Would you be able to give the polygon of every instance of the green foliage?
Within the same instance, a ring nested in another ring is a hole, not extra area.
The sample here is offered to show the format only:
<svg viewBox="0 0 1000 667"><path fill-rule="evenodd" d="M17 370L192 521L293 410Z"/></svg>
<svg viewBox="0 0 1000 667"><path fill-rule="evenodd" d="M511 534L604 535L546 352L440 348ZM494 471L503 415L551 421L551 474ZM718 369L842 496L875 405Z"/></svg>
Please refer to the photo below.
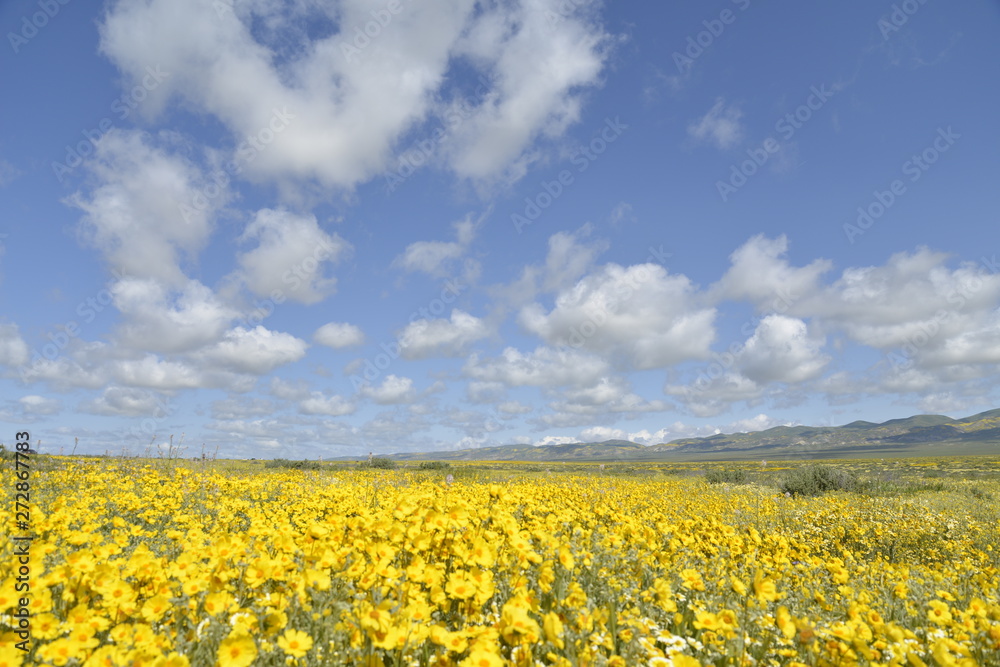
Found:
<svg viewBox="0 0 1000 667"><path fill-rule="evenodd" d="M285 468L290 469L313 470L323 469L323 465L317 461L309 461L307 460L297 461L279 458L264 462L264 468Z"/></svg>
<svg viewBox="0 0 1000 667"><path fill-rule="evenodd" d="M967 489L968 493L973 497L979 500L993 500L993 495L985 490L978 486L973 486Z"/></svg>
<svg viewBox="0 0 1000 667"><path fill-rule="evenodd" d="M811 465L789 471L781 481L779 487L781 492L795 496L815 496L828 491L839 490L854 490L858 485L858 481L851 473L839 468L823 465Z"/></svg>
<svg viewBox="0 0 1000 667"><path fill-rule="evenodd" d="M424 470L438 470L447 469L451 467L450 463L442 461L426 461L419 464L418 468Z"/></svg>
<svg viewBox="0 0 1000 667"><path fill-rule="evenodd" d="M708 471L705 476L705 481L710 484L718 484L722 483L731 484L746 484L751 482L749 474L746 470L733 468L734 469L713 469Z"/></svg>
<svg viewBox="0 0 1000 667"><path fill-rule="evenodd" d="M396 468L396 462L386 457L375 457L367 461L362 463L359 467L363 468L388 470Z"/></svg>

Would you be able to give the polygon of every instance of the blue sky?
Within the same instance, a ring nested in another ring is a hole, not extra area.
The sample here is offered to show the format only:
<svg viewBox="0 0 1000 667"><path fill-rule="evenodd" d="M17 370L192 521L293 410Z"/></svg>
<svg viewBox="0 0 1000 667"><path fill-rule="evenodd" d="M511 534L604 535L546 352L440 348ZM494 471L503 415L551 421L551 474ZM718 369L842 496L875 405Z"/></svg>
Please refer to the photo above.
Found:
<svg viewBox="0 0 1000 667"><path fill-rule="evenodd" d="M996 407L1000 339L997 210L1000 3L987 2L681 3L401 1L128 0L94 3L39 0L3 3L0 128L0 416L10 432L29 430L45 451L94 453L154 453L173 436L189 456L314 458L524 443L538 444L627 438L641 443L798 423L831 425L927 412L958 416Z"/></svg>

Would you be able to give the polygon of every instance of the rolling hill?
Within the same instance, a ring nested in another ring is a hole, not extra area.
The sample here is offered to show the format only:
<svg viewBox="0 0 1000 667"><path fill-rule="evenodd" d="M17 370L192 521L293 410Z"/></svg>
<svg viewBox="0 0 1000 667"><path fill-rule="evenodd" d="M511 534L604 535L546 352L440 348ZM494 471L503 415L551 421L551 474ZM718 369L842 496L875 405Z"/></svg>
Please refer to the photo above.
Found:
<svg viewBox="0 0 1000 667"><path fill-rule="evenodd" d="M837 427L778 426L763 431L713 435L708 437L680 439L665 443L649 446L623 440L538 446L516 445L423 453L398 453L390 457L400 461L422 461L427 460L460 461L606 462L617 461L653 462L657 461L672 462L709 460L739 460L829 458L852 458L951 455L1000 454L1000 408L959 419L953 419L943 415L919 415L876 423L859 420Z"/></svg>

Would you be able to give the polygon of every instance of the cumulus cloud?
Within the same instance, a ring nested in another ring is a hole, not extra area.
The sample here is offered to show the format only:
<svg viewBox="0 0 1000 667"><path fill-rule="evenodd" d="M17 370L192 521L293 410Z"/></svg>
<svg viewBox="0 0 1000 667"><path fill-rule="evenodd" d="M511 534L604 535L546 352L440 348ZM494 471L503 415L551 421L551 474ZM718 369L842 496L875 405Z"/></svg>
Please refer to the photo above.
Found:
<svg viewBox="0 0 1000 667"><path fill-rule="evenodd" d="M755 235L730 255L731 266L717 283L710 288L709 293L717 300L727 299L735 301L746 300L754 304L758 310L783 313L796 304L815 297L820 287L819 279L833 267L829 260L819 259L804 267L792 267L786 258L789 244L785 234L771 240L763 235Z"/></svg>
<svg viewBox="0 0 1000 667"><path fill-rule="evenodd" d="M346 323L331 322L322 326L314 333L313 338L316 343L337 349L360 345L365 342L365 336L362 330L358 327L354 325Z"/></svg>
<svg viewBox="0 0 1000 667"><path fill-rule="evenodd" d="M685 276L669 275L663 267L655 264L645 264L628 267L610 264L588 275L556 297L555 306L549 313L537 302L522 309L519 320L524 327L551 345L565 345L622 361L628 366L637 369L658 368L691 359L707 358L715 333L713 325L716 310L699 306L695 288Z"/></svg>
<svg viewBox="0 0 1000 667"><path fill-rule="evenodd" d="M463 311L457 309L452 311L450 319L417 320L408 325L400 334L398 338L403 357L407 359L421 359L431 357L452 357L462 355L468 345L489 335L489 329L484 321Z"/></svg>
<svg viewBox="0 0 1000 667"><path fill-rule="evenodd" d="M272 414L276 411L276 402L260 397L232 397L211 402L211 418L218 420L224 420L245 419L251 417L260 417Z"/></svg>
<svg viewBox="0 0 1000 667"><path fill-rule="evenodd" d="M664 393L675 397L694 415L700 417L710 417L723 413L730 408L731 404L743 401L752 402L761 397L765 388L737 372L726 372L713 378L706 375L699 376L693 384L672 384L668 381L664 388Z"/></svg>
<svg viewBox="0 0 1000 667"><path fill-rule="evenodd" d="M299 410L302 414L315 415L340 416L348 415L355 412L356 407L353 403L338 395L326 395L321 392L312 392L309 398L300 402L299 406Z"/></svg>
<svg viewBox="0 0 1000 667"><path fill-rule="evenodd" d="M126 386L164 390L193 389L208 384L205 375L197 368L184 362L161 359L152 354L148 354L139 359L118 360L110 363L111 375L118 384Z"/></svg>
<svg viewBox="0 0 1000 667"><path fill-rule="evenodd" d="M613 421L623 415L631 417L641 413L666 411L669 407L663 400L647 400L632 391L627 381L619 377L604 377L591 385L567 388L563 390L548 390L548 394L558 398L548 404L550 411L531 420L541 428L578 426L588 424Z"/></svg>
<svg viewBox="0 0 1000 667"><path fill-rule="evenodd" d="M552 293L569 288L594 268L595 259L609 248L608 241L602 239L594 240L589 239L594 227L588 224L573 232L558 232L549 237L546 257L544 263L526 266L518 279L511 283L497 288L495 292L503 305L517 308L529 303L544 293Z"/></svg>
<svg viewBox="0 0 1000 667"><path fill-rule="evenodd" d="M625 430L602 426L595 426L580 431L580 441L585 442L604 442L610 440L624 440L628 439L628 434Z"/></svg>
<svg viewBox="0 0 1000 667"><path fill-rule="evenodd" d="M239 327L227 331L223 339L216 344L199 351L196 357L210 368L253 375L263 375L272 371L279 366L299 360L305 355L307 345L304 341L286 333L271 331L261 326L251 329Z"/></svg>
<svg viewBox="0 0 1000 667"><path fill-rule="evenodd" d="M237 311L223 304L209 288L194 280L188 280L176 291L169 290L159 280L124 277L110 286L114 305L122 315L123 321L117 331L118 344L127 348L155 352L187 352L217 341L228 327L229 322L237 316Z"/></svg>
<svg viewBox="0 0 1000 667"><path fill-rule="evenodd" d="M21 366L29 361L29 349L25 341L21 338L18 326L15 324L0 324L0 364L13 367Z"/></svg>
<svg viewBox="0 0 1000 667"><path fill-rule="evenodd" d="M593 384L609 373L610 368L607 362L599 357L565 349L557 349L542 346L527 355L513 347L506 348L500 356L495 358L484 358L474 351L463 366L463 373L474 380L498 382L510 387L523 386L552 387L565 385L574 386L584 386Z"/></svg>
<svg viewBox="0 0 1000 667"><path fill-rule="evenodd" d="M268 392L276 398L284 400L300 401L306 398L310 392L308 384L303 380L287 381L277 377L272 377L268 387Z"/></svg>
<svg viewBox="0 0 1000 667"><path fill-rule="evenodd" d="M112 386L106 388L99 397L83 403L80 407L83 411L94 414L131 417L150 416L159 417L167 414L167 403L163 398L154 392L133 387Z"/></svg>
<svg viewBox="0 0 1000 667"><path fill-rule="evenodd" d="M336 278L326 276L326 265L337 262L351 247L337 234L329 234L320 228L314 215L297 215L285 210L262 209L258 211L242 235L241 241L257 241L257 247L241 254L238 259L241 269L239 277L255 295L275 298L275 294L302 304L315 304L335 292Z"/></svg>
<svg viewBox="0 0 1000 667"><path fill-rule="evenodd" d="M412 379L407 377L399 377L390 373L379 386L369 385L361 388L360 393L379 404L386 405L403 404L412 402L417 398Z"/></svg>
<svg viewBox="0 0 1000 667"><path fill-rule="evenodd" d="M436 277L443 277L453 272L454 263L465 255L475 235L477 223L468 218L453 224L456 235L456 241L451 242L433 241L423 241L415 242L407 246L403 254L393 259L393 266L397 267L410 272L421 272Z"/></svg>
<svg viewBox="0 0 1000 667"><path fill-rule="evenodd" d="M384 170L404 136L425 124L433 113L447 114L467 96L452 85L458 65L495 76L444 130L448 138L441 153L448 167L462 177L487 180L506 174L520 174L533 155L530 147L538 137L553 136L578 119L583 91L597 84L607 57L608 39L588 1L556 24L546 17L559 10L557 0L528 3L515 2L484 7L471 0L407 4L363 50L352 47L356 29L372 21L370 4L353 0L325 4L309 2L279 5L262 0L234 3L205 3L198 0L119 0L112 4L101 26L101 49L133 84L146 76L149 63L156 63L166 74L144 102L144 110L154 116L173 99L216 118L231 132L235 155L248 150L255 156L246 163L245 176L255 179L313 181L324 187L352 188ZM239 145L247 136L257 138L259 147ZM304 45L290 50L286 44Z"/></svg>
<svg viewBox="0 0 1000 667"><path fill-rule="evenodd" d="M109 264L128 276L156 280L167 286L183 287L188 281L180 265L181 260L195 258L208 241L216 208L226 202L224 195L209 201L208 205L182 215L180 205L187 205L204 189L206 182L199 168L188 160L163 148L151 145L151 140L139 132L111 129L96 143L94 156L87 162L87 167L99 185L87 196L77 193L66 201L85 212L79 228L82 238L102 252Z"/></svg>
<svg viewBox="0 0 1000 667"><path fill-rule="evenodd" d="M18 400L19 407L24 415L28 416L41 415L39 416L59 414L61 408L61 402L56 399L48 398L33 394L20 397Z"/></svg>
<svg viewBox="0 0 1000 667"><path fill-rule="evenodd" d="M771 315L763 319L752 336L745 343L740 353L738 365L742 373L754 383L767 384L775 382L794 383L816 378L830 361L830 357L822 353L824 339L810 336L806 324L802 320L778 315Z"/></svg>
<svg viewBox="0 0 1000 667"><path fill-rule="evenodd" d="M688 126L688 135L696 139L712 142L720 149L728 149L734 146L742 139L743 131L741 123L742 113L736 105L726 106L724 99L719 98L708 112L702 117Z"/></svg>

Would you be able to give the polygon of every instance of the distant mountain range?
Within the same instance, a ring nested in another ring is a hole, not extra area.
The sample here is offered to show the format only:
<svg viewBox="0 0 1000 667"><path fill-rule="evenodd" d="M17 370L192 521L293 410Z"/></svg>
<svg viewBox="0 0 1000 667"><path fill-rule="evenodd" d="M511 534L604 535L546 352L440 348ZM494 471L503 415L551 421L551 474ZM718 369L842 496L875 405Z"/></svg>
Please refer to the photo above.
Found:
<svg viewBox="0 0 1000 667"><path fill-rule="evenodd" d="M516 445L424 453L403 453L390 455L395 460L583 462L657 462L823 458L855 458L912 456L1000 454L1000 408L961 419L952 419L943 415L920 415L878 423L859 421L836 427L780 426L757 432L712 435L708 437L679 439L666 443L649 446L623 440L538 446Z"/></svg>

